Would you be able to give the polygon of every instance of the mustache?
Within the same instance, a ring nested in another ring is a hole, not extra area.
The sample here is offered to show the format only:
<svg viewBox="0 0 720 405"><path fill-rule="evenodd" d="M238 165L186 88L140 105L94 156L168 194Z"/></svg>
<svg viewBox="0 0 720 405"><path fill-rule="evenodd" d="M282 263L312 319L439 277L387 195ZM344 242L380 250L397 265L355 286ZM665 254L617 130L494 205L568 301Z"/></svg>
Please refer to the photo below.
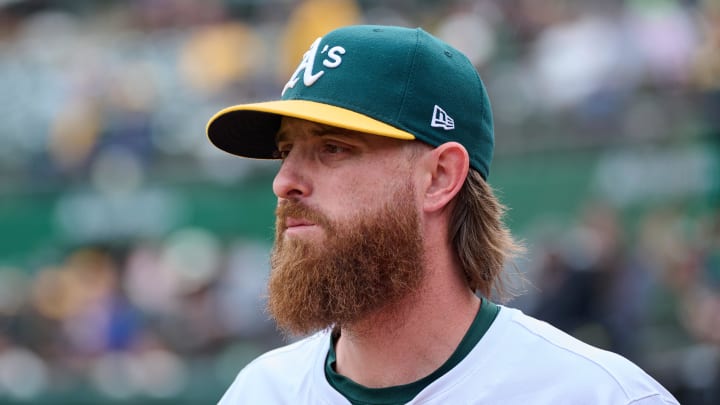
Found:
<svg viewBox="0 0 720 405"><path fill-rule="evenodd" d="M301 218L310 221L319 226L329 229L331 224L329 218L317 210L298 202L285 200L278 203L275 211L276 217L276 226L278 231L284 231L286 228L286 220L288 217L297 218Z"/></svg>

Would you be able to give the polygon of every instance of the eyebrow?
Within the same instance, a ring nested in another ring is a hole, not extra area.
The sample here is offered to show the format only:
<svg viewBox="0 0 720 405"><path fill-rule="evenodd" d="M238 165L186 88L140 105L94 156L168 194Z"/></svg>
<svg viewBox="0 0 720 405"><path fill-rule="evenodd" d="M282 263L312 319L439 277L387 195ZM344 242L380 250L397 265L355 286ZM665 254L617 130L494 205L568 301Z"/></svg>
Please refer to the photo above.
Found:
<svg viewBox="0 0 720 405"><path fill-rule="evenodd" d="M320 123L313 123L313 127L310 127L308 130L312 135L320 137L325 136L330 134L344 136L356 136L364 133L361 132ZM277 143L281 141L286 140L288 131L280 129L275 136L275 142Z"/></svg>

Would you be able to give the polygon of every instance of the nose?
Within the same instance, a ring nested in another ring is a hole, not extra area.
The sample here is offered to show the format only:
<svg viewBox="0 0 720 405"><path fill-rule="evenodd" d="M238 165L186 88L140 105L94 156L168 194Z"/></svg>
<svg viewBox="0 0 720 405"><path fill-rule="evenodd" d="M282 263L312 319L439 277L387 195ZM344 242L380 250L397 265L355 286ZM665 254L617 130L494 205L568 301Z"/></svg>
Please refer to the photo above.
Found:
<svg viewBox="0 0 720 405"><path fill-rule="evenodd" d="M278 198L287 199L297 198L309 195L311 191L311 185L307 176L307 168L303 161L299 151L292 150L283 161L278 172L275 177L273 183L273 192Z"/></svg>

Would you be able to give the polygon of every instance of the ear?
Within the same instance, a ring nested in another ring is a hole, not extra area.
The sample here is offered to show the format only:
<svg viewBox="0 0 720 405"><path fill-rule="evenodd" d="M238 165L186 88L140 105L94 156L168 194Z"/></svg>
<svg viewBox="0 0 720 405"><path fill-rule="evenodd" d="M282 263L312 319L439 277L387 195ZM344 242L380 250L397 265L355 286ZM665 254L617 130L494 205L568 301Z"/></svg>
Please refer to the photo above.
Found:
<svg viewBox="0 0 720 405"><path fill-rule="evenodd" d="M425 190L423 207L426 212L433 212L441 210L448 205L459 191L464 183L469 171L469 156L466 149L460 144L456 142L449 142L441 145L432 150L427 156L427 165L429 177L427 177L429 181Z"/></svg>

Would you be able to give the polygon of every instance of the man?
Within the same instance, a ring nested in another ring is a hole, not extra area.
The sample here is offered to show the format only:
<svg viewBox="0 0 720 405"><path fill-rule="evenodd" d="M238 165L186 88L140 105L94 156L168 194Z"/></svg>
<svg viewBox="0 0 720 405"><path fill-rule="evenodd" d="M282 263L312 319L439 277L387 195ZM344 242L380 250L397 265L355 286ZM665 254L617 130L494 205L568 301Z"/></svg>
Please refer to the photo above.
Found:
<svg viewBox="0 0 720 405"><path fill-rule="evenodd" d="M625 358L587 345L512 308L497 305L487 298L501 290L503 262L520 250L502 222L503 210L487 183L494 142L492 116L487 93L474 67L463 54L422 30L379 26L352 26L336 30L315 41L282 91L282 100L229 107L215 115L208 124L208 137L220 149L245 157L283 159L272 187L278 198L275 246L272 252L267 309L284 331L309 337L261 356L243 369L219 403L223 404L558 404L665 404L678 403L664 388Z"/></svg>

